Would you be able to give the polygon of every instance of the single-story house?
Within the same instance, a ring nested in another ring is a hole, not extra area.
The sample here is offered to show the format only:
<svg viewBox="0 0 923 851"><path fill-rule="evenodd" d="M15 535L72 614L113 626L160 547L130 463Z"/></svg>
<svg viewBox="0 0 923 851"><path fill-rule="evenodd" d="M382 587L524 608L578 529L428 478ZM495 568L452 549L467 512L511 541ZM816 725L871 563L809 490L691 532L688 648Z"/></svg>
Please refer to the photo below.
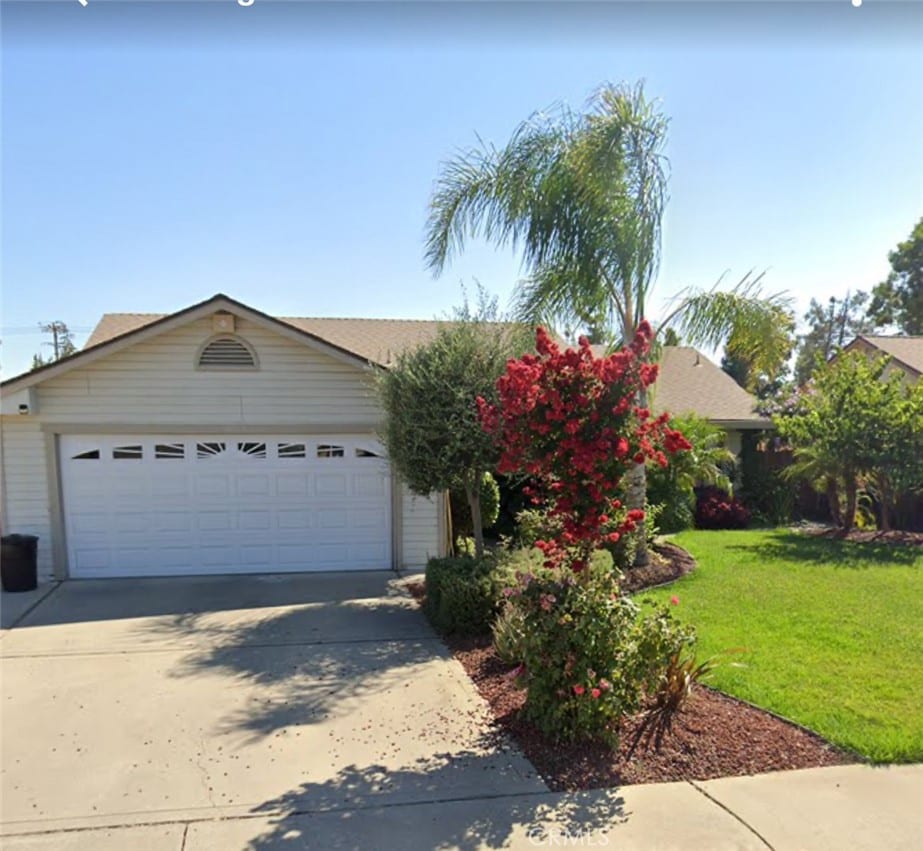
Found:
<svg viewBox="0 0 923 851"><path fill-rule="evenodd" d="M389 363L397 350L433 337L436 323L382 320L277 319L220 294L170 315L122 314L104 316L81 352L3 383L0 398L0 467L2 471L2 531L39 535L39 576L89 578L246 572L382 569L423 565L430 556L444 552L446 507L444 497L416 498L393 476L376 432L382 416L369 382L375 365Z"/></svg>
<svg viewBox="0 0 923 851"><path fill-rule="evenodd" d="M886 368L884 375L888 376L897 370L903 373L906 382L916 384L923 375L923 336L895 335L860 335L844 347L844 351L859 351L871 357L886 355L891 356L891 361Z"/></svg>
<svg viewBox="0 0 923 851"><path fill-rule="evenodd" d="M660 374L651 394L651 408L654 413L668 412L673 415L695 414L724 429L727 435L726 446L736 455L740 454L743 433L773 428L772 421L756 412L757 400L726 373L695 348L687 346L662 346L661 351ZM595 354L605 353L605 346L593 346Z"/></svg>
<svg viewBox="0 0 923 851"><path fill-rule="evenodd" d="M447 549L445 496L414 497L392 472L376 434L382 415L370 383L374 369L391 364L400 352L434 338L439 321L311 318L274 318L221 294L172 314L106 314L79 353L3 382L0 397L0 517L3 532L39 535L39 576L48 579L417 567ZM769 425L753 413L753 399L693 348L667 346L654 400L655 409L699 413L729 430L732 450L741 430Z"/></svg>

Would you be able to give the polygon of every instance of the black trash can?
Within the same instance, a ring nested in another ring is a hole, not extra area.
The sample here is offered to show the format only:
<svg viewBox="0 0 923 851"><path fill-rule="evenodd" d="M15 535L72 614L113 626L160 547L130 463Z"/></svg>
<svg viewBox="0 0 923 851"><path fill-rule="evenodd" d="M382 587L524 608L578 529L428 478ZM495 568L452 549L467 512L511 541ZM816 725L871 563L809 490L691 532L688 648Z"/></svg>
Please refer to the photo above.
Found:
<svg viewBox="0 0 923 851"><path fill-rule="evenodd" d="M4 591L15 592L34 590L37 586L37 547L38 537L33 535L10 534L0 538L0 578Z"/></svg>

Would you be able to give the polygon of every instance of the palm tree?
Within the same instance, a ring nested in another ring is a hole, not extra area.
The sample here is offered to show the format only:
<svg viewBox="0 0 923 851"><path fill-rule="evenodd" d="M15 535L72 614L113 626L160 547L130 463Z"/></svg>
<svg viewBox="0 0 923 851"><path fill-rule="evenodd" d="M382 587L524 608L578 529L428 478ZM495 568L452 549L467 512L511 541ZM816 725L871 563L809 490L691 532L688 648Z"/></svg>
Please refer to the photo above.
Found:
<svg viewBox="0 0 923 851"><path fill-rule="evenodd" d="M498 246L510 245L521 250L526 277L517 285L516 312L522 320L560 326L604 329L611 345L630 343L646 314L648 298L659 267L662 218L667 199L667 162L663 153L668 122L655 103L646 99L642 86L606 85L595 92L582 114L560 106L550 115L537 113L520 125L502 149L481 142L443 164L431 201L426 233L426 263L437 276L464 246L467 237L481 237ZM693 345L716 346L733 337L737 354L753 356L762 352L761 342L774 328L781 296L762 297L759 278L747 276L732 289L686 290L657 331L673 323ZM626 501L632 507L644 507L645 467L639 464L627 478ZM648 562L643 528L639 530L638 564ZM643 394L638 404L647 405Z"/></svg>

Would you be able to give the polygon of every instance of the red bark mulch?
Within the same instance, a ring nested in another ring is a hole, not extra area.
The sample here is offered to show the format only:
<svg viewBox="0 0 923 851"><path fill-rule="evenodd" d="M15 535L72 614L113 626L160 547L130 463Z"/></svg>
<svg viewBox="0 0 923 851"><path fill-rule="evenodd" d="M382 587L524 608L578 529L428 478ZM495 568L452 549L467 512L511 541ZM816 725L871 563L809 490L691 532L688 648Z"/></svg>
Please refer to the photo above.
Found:
<svg viewBox="0 0 923 851"><path fill-rule="evenodd" d="M812 732L705 686L697 686L658 750L640 745L630 759L628 752L640 719L625 718L617 750L596 744L551 742L522 716L526 693L514 686L509 668L496 656L489 637L444 639L491 708L497 727L512 738L553 791L581 790L628 784L710 779L788 769L806 768L855 762L857 757L834 747ZM689 554L674 545L664 545L646 569L631 571L622 586L630 592L670 581L690 571L696 564ZM422 582L409 583L408 589L419 602L426 593Z"/></svg>

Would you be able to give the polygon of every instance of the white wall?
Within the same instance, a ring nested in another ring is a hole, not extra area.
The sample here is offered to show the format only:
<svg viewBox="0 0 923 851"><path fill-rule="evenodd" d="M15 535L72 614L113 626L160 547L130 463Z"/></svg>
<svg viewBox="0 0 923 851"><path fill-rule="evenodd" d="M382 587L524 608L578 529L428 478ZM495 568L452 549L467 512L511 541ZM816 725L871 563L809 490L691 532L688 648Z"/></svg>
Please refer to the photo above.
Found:
<svg viewBox="0 0 923 851"><path fill-rule="evenodd" d="M427 498L414 495L402 484L403 545L402 550L401 567L408 568L424 567L428 559L442 554L439 540L441 525L439 514L444 504L439 497Z"/></svg>
<svg viewBox="0 0 923 851"><path fill-rule="evenodd" d="M2 534L32 534L38 536L38 564L40 580L50 579L53 572L51 519L50 515L45 438L35 417L14 415L0 417L0 468L2 472L0 502L2 506Z"/></svg>

